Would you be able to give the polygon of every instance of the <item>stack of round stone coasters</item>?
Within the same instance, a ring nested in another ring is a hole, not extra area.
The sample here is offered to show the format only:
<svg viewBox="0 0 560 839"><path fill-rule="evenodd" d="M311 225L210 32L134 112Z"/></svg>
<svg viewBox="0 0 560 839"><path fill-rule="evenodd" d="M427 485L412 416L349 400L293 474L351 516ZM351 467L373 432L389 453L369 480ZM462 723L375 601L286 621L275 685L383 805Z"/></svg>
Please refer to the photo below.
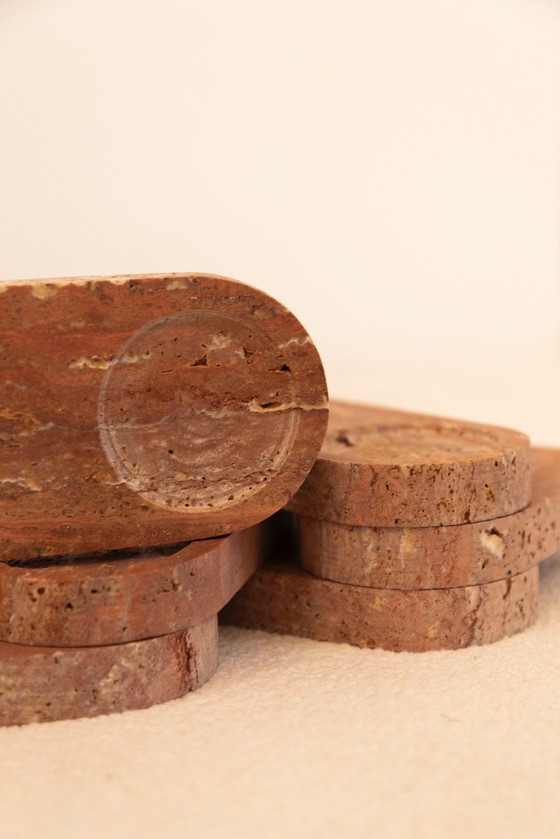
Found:
<svg viewBox="0 0 560 839"><path fill-rule="evenodd" d="M215 672L218 662L217 613L257 568L261 558L260 527L255 527L218 539L194 541L178 549L122 551L111 554L65 558L64 562L38 560L15 564L0 563L0 724L6 725L87 716L146 707L182 696L204 684Z"/></svg>
<svg viewBox="0 0 560 839"><path fill-rule="evenodd" d="M287 506L294 513L299 549L299 562L273 562L262 567L223 612L223 621L241 626L392 650L424 651L488 643L527 628L537 618L539 562L560 549L560 451L531 449L526 435L511 430L366 406L331 402L329 426L323 449L306 482Z"/></svg>
<svg viewBox="0 0 560 839"><path fill-rule="evenodd" d="M59 719L144 707L175 698L197 688L211 676L217 665L217 614L257 567L262 554L259 523L286 504L305 478L320 450L327 424L327 392L321 362L312 341L296 318L278 302L252 287L214 275L174 274L0 283L0 725Z"/></svg>

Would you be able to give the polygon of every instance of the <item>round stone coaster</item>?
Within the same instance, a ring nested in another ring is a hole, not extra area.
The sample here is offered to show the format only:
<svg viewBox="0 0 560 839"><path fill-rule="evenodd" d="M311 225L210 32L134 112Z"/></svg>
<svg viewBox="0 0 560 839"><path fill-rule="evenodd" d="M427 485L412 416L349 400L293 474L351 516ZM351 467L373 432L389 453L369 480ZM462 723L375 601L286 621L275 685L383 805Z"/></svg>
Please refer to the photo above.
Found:
<svg viewBox="0 0 560 839"><path fill-rule="evenodd" d="M522 574L500 581L481 585L456 588L406 591L355 586L323 580L295 566L287 565L263 565L220 614L220 621L225 624L327 641L348 643L362 647L381 648L385 650L419 652L431 650L452 649L494 642L527 628L537 618L539 570L537 566Z"/></svg>
<svg viewBox="0 0 560 839"><path fill-rule="evenodd" d="M372 527L433 527L483 521L512 514L524 508L530 501L530 471L529 440L526 435L507 429L392 410L371 406L334 402L330 407L328 431L319 457L306 481L288 505L288 509L298 514L345 524Z"/></svg>
<svg viewBox="0 0 560 839"><path fill-rule="evenodd" d="M300 516L296 523L301 565L310 572L320 577L349 584L382 588L415 589L444 588L488 583L521 573L560 550L560 450L532 449L533 487L531 504L520 512L488 521L452 526L416 528L372 528L338 524L329 521Z"/></svg>
<svg viewBox="0 0 560 839"><path fill-rule="evenodd" d="M0 726L16 725L93 716L144 708L181 697L203 685L215 672L218 660L217 618L213 616L194 626L171 635L118 645L82 648L55 648L23 646L0 642Z"/></svg>
<svg viewBox="0 0 560 839"><path fill-rule="evenodd" d="M228 602L257 568L261 560L261 525L221 538L193 542L178 550L137 551L135 557L125 558L117 552L88 558L81 557L53 563L48 560L35 561L25 566L0 563L0 641L29 645L75 647L109 645L167 635L194 625L215 614Z"/></svg>
<svg viewBox="0 0 560 839"><path fill-rule="evenodd" d="M320 358L307 332L287 309L261 291L226 278L209 275L175 274L35 281L0 282L0 524L3 536L0 557L11 559L163 544L216 536L246 528L283 507L305 479L318 454L327 424L327 390Z"/></svg>

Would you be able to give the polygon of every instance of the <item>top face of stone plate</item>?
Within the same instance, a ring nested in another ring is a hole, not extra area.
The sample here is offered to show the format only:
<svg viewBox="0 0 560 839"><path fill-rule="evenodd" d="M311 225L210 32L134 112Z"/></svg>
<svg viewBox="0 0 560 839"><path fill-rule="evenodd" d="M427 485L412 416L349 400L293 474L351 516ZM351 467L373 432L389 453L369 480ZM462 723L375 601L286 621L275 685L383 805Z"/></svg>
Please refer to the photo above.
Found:
<svg viewBox="0 0 560 839"><path fill-rule="evenodd" d="M209 537L240 529L263 519L285 504L307 475L321 446L327 419L327 392L322 366L313 343L297 319L280 304L258 290L220 276L175 274L0 283L0 520L7 533L0 554L12 559L24 555L74 553Z"/></svg>
<svg viewBox="0 0 560 839"><path fill-rule="evenodd" d="M307 480L289 505L289 509L300 514L346 524L374 527L422 527L459 524L484 520L517 512L528 504L530 499L530 462L528 437L519 432L497 427L421 415L371 406L334 402L331 407L327 434L318 460Z"/></svg>
<svg viewBox="0 0 560 839"><path fill-rule="evenodd" d="M481 462L521 450L528 450L529 440L525 434L514 430L456 420L447 419L378 407L337 402L332 402L327 434L320 455L321 459L329 459L341 462L403 466L450 465Z"/></svg>

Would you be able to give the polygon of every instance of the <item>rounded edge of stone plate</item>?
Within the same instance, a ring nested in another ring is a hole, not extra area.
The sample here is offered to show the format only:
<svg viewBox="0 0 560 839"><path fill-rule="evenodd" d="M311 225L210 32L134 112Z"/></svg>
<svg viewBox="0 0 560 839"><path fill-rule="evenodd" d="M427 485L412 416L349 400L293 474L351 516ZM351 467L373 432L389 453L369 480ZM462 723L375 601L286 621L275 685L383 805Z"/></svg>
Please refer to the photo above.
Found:
<svg viewBox="0 0 560 839"><path fill-rule="evenodd" d="M223 624L314 639L398 652L421 652L461 648L492 643L526 629L536 620L538 613L539 567L535 567L522 574L488 584L455 588L406 591L355 586L323 580L295 566L274 565L262 567L219 615Z"/></svg>
<svg viewBox="0 0 560 839"><path fill-rule="evenodd" d="M345 524L373 527L435 527L483 521L515 513L527 506L531 496L530 463L530 441L526 435L515 430L376 407L331 401L327 434L317 461L300 489L287 505L287 509L298 514Z"/></svg>
<svg viewBox="0 0 560 839"><path fill-rule="evenodd" d="M525 571L557 552L560 546L560 450L533 449L533 496L529 506L514 514L487 521L461 525L426 528L372 528L341 524L302 516L294 516L301 565L309 572L323 578L352 585L409 590L456 587L493 582Z"/></svg>
<svg viewBox="0 0 560 839"><path fill-rule="evenodd" d="M170 554L154 552L132 558L94 558L89 561L78 557L74 562L34 567L0 563L0 641L23 645L75 647L119 644L171 634L194 625L218 612L242 586L260 564L262 556L262 526L256 526L222 538L192 542L182 549Z"/></svg>
<svg viewBox="0 0 560 839"><path fill-rule="evenodd" d="M218 642L217 617L213 616L194 626L174 634L125 644L80 648L49 648L0 643L0 727L95 716L145 708L179 698L203 685L215 673L218 662Z"/></svg>

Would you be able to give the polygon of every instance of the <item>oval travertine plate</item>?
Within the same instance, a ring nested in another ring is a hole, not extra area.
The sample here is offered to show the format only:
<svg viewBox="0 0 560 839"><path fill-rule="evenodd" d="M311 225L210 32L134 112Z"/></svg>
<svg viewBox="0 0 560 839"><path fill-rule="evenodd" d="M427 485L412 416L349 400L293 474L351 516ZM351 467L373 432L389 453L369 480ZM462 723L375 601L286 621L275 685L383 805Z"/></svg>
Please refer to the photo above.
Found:
<svg viewBox="0 0 560 839"><path fill-rule="evenodd" d="M0 641L26 645L70 647L108 645L167 635L196 624L220 611L259 566L262 555L261 524L226 537L192 542L177 550L137 550L132 557L117 551L106 554L55 561L49 559L31 562L27 565L10 565L0 562Z"/></svg>
<svg viewBox="0 0 560 839"><path fill-rule="evenodd" d="M327 423L327 391L320 358L308 334L288 310L263 292L232 280L211 275L177 274L3 282L0 297L0 518L3 534L0 558L11 559L163 544L220 535L250 526L281 508L304 481L320 449Z"/></svg>

